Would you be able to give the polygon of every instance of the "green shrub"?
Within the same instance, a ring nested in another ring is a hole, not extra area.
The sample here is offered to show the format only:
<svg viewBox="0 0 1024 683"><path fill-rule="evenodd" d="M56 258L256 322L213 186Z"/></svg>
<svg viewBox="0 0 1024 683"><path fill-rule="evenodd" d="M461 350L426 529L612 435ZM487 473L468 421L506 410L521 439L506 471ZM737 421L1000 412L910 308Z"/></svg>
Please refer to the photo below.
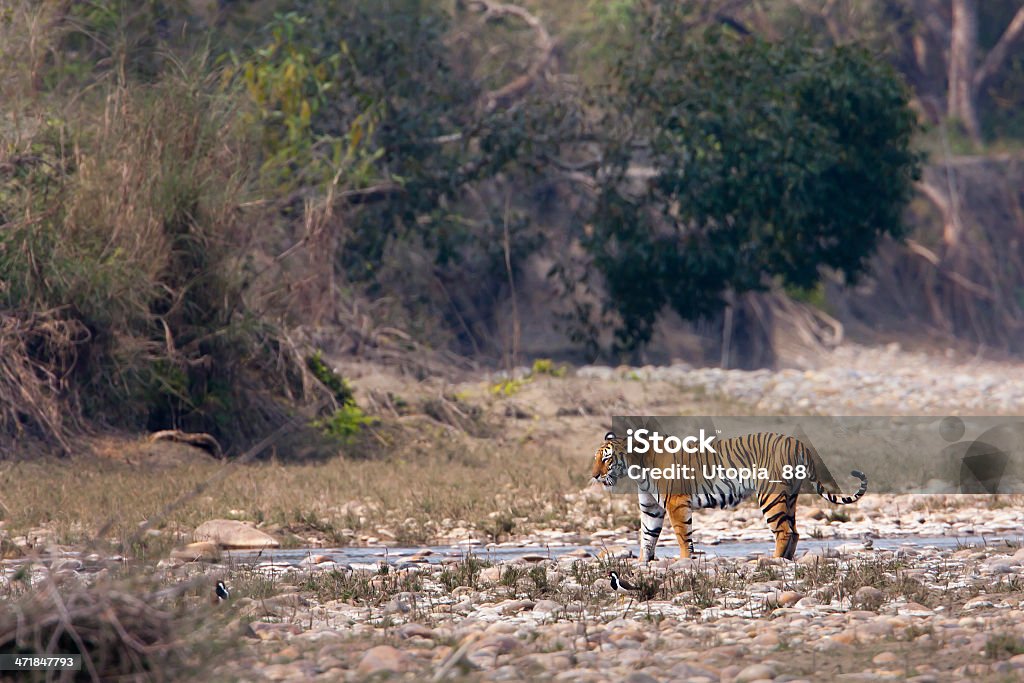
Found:
<svg viewBox="0 0 1024 683"><path fill-rule="evenodd" d="M565 377L568 368L564 365L555 366L551 359L535 359L531 368L531 375L535 376L544 375L555 377Z"/></svg>
<svg viewBox="0 0 1024 683"><path fill-rule="evenodd" d="M330 416L313 421L313 425L322 430L324 434L334 437L346 442L361 431L366 426L371 426L377 423L377 418L365 415L362 410L351 402L342 406L330 414Z"/></svg>
<svg viewBox="0 0 1024 683"><path fill-rule="evenodd" d="M527 384L533 379L530 376L523 378L514 378L506 379L491 385L490 392L495 395L505 397L511 396L517 393Z"/></svg>
<svg viewBox="0 0 1024 683"><path fill-rule="evenodd" d="M332 369L326 365L322 358L322 352L318 350L306 358L307 367L316 379L322 383L332 394L336 402L341 405L345 405L354 402L354 396L351 388L347 381Z"/></svg>
<svg viewBox="0 0 1024 683"><path fill-rule="evenodd" d="M314 420L312 424L326 435L347 443L365 427L375 425L378 419L366 415L356 404L352 388L345 379L323 362L321 350L318 350L306 358L306 364L312 375L330 391L338 407L328 416Z"/></svg>

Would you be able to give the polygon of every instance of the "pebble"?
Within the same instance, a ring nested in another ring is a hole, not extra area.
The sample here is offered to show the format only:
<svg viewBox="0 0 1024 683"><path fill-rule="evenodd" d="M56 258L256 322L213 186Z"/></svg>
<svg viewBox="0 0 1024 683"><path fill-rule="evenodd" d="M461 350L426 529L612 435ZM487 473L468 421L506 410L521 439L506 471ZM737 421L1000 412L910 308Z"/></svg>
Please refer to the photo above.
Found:
<svg viewBox="0 0 1024 683"><path fill-rule="evenodd" d="M818 369L804 371L793 369L752 371L715 368L692 368L684 364L644 368L587 366L576 369L576 376L607 382L634 379L669 382L690 389L700 389L710 396L747 403L768 414L788 414L794 406L805 410L813 406L815 413L829 415L885 414L886 410L906 414L929 414L973 410L986 414L1018 414L1024 404L1024 378L1017 365L983 360L960 361L931 354L905 351L895 347L870 347L854 344L842 344L814 361Z"/></svg>
<svg viewBox="0 0 1024 683"><path fill-rule="evenodd" d="M753 681L768 680L775 680L776 674L774 667L766 664L753 664L742 669L736 674L735 683L752 683Z"/></svg>
<svg viewBox="0 0 1024 683"><path fill-rule="evenodd" d="M365 652L358 665L357 670L360 674L370 675L385 671L399 673L405 671L408 667L409 658L407 654L391 646L385 645L381 645L371 648Z"/></svg>
<svg viewBox="0 0 1024 683"><path fill-rule="evenodd" d="M862 586L856 590L854 597L854 602L868 606L872 605L877 606L883 601L884 595L882 591L872 586Z"/></svg>

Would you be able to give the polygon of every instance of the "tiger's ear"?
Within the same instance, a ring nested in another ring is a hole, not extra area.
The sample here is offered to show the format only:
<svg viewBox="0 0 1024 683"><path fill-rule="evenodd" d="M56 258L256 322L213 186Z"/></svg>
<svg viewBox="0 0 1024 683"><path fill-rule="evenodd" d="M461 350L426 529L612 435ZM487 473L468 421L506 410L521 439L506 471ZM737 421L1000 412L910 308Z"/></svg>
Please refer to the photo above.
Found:
<svg viewBox="0 0 1024 683"><path fill-rule="evenodd" d="M615 440L616 438L615 433L610 431L605 435L604 440Z"/></svg>

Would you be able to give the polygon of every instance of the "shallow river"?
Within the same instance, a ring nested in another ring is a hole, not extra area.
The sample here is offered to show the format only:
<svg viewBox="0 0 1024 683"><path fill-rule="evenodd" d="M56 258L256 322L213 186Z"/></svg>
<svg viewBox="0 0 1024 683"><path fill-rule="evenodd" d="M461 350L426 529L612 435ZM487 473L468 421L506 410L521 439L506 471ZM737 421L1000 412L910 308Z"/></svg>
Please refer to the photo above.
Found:
<svg viewBox="0 0 1024 683"><path fill-rule="evenodd" d="M370 565L375 566L384 561L395 566L400 566L423 551L424 547L379 547L310 548L278 549L271 551L229 551L229 559L238 562L258 561L284 565L298 565L308 558L318 556L355 567ZM468 554L493 562L513 560L527 556L531 559L542 557L555 559L574 551L585 550L595 555L601 551L601 546L585 545L545 545L527 544L515 546L503 544L499 546L465 545L431 546L425 560L433 563L462 558ZM872 539L873 549L897 549L903 547L919 550L929 547L946 548L991 545L1004 545L1008 542L1018 546L1022 543L1021 535L977 536L907 536ZM701 548L705 557L738 557L773 554L773 542L724 541L716 545L706 545ZM800 538L798 555L810 550L829 548L836 549L841 546L862 547L864 542L857 540ZM678 557L677 546L658 546L658 557Z"/></svg>

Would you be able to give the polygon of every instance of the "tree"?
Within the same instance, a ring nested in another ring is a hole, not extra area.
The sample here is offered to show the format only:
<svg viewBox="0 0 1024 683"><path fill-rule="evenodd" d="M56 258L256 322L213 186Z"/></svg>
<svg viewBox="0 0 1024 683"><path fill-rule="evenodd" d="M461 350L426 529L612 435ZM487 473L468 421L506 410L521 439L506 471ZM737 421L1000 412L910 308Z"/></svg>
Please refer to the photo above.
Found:
<svg viewBox="0 0 1024 683"><path fill-rule="evenodd" d="M994 82L1013 56L1013 49L1024 35L1024 7L1018 8L991 48L979 62L979 3L975 0L952 0L947 71L948 88L947 93L947 116L960 122L967 134L975 144L982 144L982 132L978 114L978 100Z"/></svg>
<svg viewBox="0 0 1024 683"><path fill-rule="evenodd" d="M606 283L610 306L622 317L617 333L619 348L631 348L648 341L656 315L667 305L689 320L719 312L725 295L767 288L774 281L802 289L816 285L825 266L854 279L863 272L881 237L903 234L901 214L919 174L918 157L909 147L915 123L908 106L909 93L896 72L864 50L852 46L815 49L794 42L774 43L719 27L680 39L680 12L663 2L637 26L649 42L622 59L612 108L618 112L606 160L612 168L602 182L587 246ZM637 165L647 166L651 182L636 190Z"/></svg>

